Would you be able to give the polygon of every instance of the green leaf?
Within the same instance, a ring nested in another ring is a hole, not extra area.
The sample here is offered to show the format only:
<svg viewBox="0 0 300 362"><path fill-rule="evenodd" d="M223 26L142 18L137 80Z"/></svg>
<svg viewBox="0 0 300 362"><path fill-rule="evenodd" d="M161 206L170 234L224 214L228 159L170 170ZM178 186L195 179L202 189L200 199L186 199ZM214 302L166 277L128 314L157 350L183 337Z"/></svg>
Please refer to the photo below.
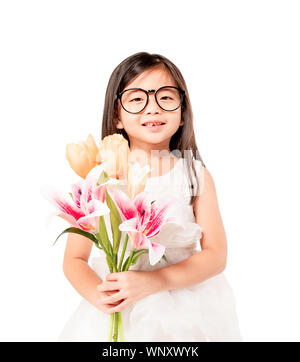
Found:
<svg viewBox="0 0 300 362"><path fill-rule="evenodd" d="M99 177L97 182L97 186L101 185L102 184L103 184L109 180L108 174L103 170Z"/></svg>
<svg viewBox="0 0 300 362"><path fill-rule="evenodd" d="M113 238L113 254L117 254L119 249L120 241L122 233L119 229L119 226L122 222L118 209L108 192L107 190L106 192L106 198L107 206L109 207L110 211L110 219Z"/></svg>
<svg viewBox="0 0 300 362"><path fill-rule="evenodd" d="M113 271L113 265L111 260L109 256L107 254L106 256L107 264L108 264L110 272L112 273Z"/></svg>
<svg viewBox="0 0 300 362"><path fill-rule="evenodd" d="M165 255L163 255L162 257L169 265L169 263Z"/></svg>
<svg viewBox="0 0 300 362"><path fill-rule="evenodd" d="M112 255L112 248L111 243L108 237L105 221L104 217L103 215L99 217L99 231L97 235L100 240L102 241L103 247L106 251Z"/></svg>
<svg viewBox="0 0 300 362"><path fill-rule="evenodd" d="M147 252L150 250L146 249L138 249L135 251L135 255L136 254L140 252Z"/></svg>
<svg viewBox="0 0 300 362"><path fill-rule="evenodd" d="M143 254L148 253L148 249L142 249L142 252L137 255L134 255L136 256L132 259L131 264L132 265L136 264L137 261L139 257Z"/></svg>
<svg viewBox="0 0 300 362"><path fill-rule="evenodd" d="M122 271L125 271L126 268L129 263L130 257L131 256L128 256L122 267Z"/></svg>
<svg viewBox="0 0 300 362"><path fill-rule="evenodd" d="M150 251L147 249L137 249L139 250L135 250L133 253L133 256L135 256L139 254L142 255L144 253L146 253Z"/></svg>
<svg viewBox="0 0 300 362"><path fill-rule="evenodd" d="M54 245L60 236L66 233L75 233L86 237L92 241L99 249L101 249L103 248L99 246L99 242L97 238L92 234L88 232L87 232L75 227L71 227L66 229L58 236L53 244L54 247Z"/></svg>

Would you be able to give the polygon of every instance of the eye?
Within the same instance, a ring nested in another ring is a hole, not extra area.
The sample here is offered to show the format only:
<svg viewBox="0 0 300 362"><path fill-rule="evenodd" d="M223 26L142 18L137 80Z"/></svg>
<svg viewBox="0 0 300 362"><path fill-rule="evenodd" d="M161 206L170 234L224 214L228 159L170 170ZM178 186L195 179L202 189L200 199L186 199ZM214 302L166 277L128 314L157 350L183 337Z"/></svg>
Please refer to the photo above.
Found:
<svg viewBox="0 0 300 362"><path fill-rule="evenodd" d="M138 101L142 100L142 98L134 98L130 101L134 101L137 100Z"/></svg>

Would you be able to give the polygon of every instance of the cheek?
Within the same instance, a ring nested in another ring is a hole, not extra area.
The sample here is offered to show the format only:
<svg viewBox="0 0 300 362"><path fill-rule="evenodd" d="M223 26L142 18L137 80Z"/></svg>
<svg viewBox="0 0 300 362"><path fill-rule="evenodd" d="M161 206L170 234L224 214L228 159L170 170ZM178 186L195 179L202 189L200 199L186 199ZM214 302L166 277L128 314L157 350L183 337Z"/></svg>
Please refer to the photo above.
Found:
<svg viewBox="0 0 300 362"><path fill-rule="evenodd" d="M123 113L121 110L120 114L121 120L123 124L125 131L135 129L140 125L140 120L138 116L136 115L131 114L123 110Z"/></svg>
<svg viewBox="0 0 300 362"><path fill-rule="evenodd" d="M177 130L180 125L181 119L181 112L178 112L178 113L170 115L168 119L169 124L171 128Z"/></svg>

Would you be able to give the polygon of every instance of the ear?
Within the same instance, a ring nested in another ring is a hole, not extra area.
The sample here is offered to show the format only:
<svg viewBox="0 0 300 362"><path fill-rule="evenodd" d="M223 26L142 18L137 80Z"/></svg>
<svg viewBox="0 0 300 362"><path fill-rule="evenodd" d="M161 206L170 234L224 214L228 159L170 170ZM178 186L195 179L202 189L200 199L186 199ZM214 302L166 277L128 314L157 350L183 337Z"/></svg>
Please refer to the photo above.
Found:
<svg viewBox="0 0 300 362"><path fill-rule="evenodd" d="M114 113L114 118L117 130L118 129L122 129L124 128L122 123L119 117L119 110L116 109Z"/></svg>
<svg viewBox="0 0 300 362"><path fill-rule="evenodd" d="M123 129L124 128L122 122L118 119L117 118L116 128L119 129Z"/></svg>
<svg viewBox="0 0 300 362"><path fill-rule="evenodd" d="M184 121L182 120L181 119L180 126L183 126L184 125Z"/></svg>

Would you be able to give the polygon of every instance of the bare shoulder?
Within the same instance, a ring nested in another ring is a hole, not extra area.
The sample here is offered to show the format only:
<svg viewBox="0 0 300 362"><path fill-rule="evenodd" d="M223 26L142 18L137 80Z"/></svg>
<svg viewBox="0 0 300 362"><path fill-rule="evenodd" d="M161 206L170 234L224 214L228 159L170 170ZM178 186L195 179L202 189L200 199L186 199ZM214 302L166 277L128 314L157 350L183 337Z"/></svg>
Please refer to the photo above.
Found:
<svg viewBox="0 0 300 362"><path fill-rule="evenodd" d="M195 200L193 206L195 217L200 217L200 205L202 209L206 204L208 206L213 204L215 207L218 203L217 198L217 193L215 183L213 177L210 172L206 167L202 166L201 165L201 169L198 175L199 189L198 193L196 195Z"/></svg>
<svg viewBox="0 0 300 362"><path fill-rule="evenodd" d="M201 241L200 241L202 249L207 248L213 248L220 251L221 255L226 255L226 235L218 203L217 192L213 177L209 170L203 166L202 175L198 175L199 179L199 183L203 182L203 189L200 195L196 195L193 207L196 222L201 226L203 231Z"/></svg>

